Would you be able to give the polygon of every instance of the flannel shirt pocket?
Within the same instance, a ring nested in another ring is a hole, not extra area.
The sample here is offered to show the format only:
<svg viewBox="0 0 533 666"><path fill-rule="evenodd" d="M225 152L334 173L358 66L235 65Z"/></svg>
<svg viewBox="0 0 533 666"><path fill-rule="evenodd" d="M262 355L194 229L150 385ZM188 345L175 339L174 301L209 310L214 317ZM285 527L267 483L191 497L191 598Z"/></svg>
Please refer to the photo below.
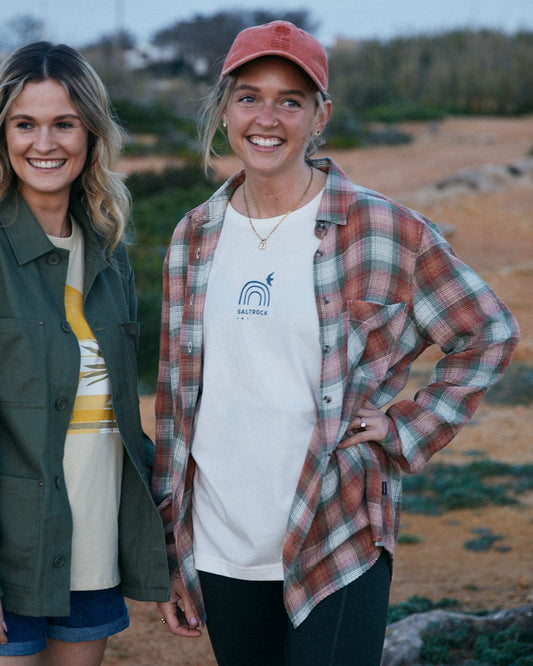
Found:
<svg viewBox="0 0 533 666"><path fill-rule="evenodd" d="M355 374L362 375L377 386L384 380L391 366L395 351L404 329L408 318L408 308L406 303L397 303L385 305L368 301L356 300L347 300L345 313L347 324L347 351L348 371L349 375Z"/></svg>

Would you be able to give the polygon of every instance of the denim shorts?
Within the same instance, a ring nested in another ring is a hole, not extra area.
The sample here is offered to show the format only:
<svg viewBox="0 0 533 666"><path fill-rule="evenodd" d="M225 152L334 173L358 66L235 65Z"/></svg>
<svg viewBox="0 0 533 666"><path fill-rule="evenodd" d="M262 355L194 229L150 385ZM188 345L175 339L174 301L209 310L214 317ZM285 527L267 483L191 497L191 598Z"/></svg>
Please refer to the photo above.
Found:
<svg viewBox="0 0 533 666"><path fill-rule="evenodd" d="M71 591L71 614L67 617L32 617L4 611L4 617L8 630L7 635L8 643L0 646L0 656L17 656L35 654L45 649L49 638L71 643L106 638L127 628L129 624L128 612L120 586L108 589L91 591Z"/></svg>

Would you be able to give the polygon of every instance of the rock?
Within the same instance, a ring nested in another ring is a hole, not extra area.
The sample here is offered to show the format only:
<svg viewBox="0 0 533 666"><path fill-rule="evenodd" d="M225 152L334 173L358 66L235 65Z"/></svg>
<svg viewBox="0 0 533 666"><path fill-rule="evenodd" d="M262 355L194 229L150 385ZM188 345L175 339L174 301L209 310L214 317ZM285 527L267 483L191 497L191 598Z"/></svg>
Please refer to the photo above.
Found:
<svg viewBox="0 0 533 666"><path fill-rule="evenodd" d="M483 192L491 192L507 184L511 181L521 180L525 179L529 181L533 175L533 158L527 158L509 164L499 165L488 164L476 169L464 169L457 172L453 175L438 182L435 187L440 190L450 188L454 189L459 188Z"/></svg>
<svg viewBox="0 0 533 666"><path fill-rule="evenodd" d="M463 169L439 181L433 185L423 187L410 195L414 205L427 205L446 198L473 192L487 193L496 191L512 184L531 185L533 178L533 158L525 158L508 164L498 165L490 164L470 169Z"/></svg>
<svg viewBox="0 0 533 666"><path fill-rule="evenodd" d="M477 169L465 169L457 172L451 176L436 183L436 190L451 190L456 193L462 191L476 191L485 193L493 191L505 185L512 176L506 165L486 165Z"/></svg>
<svg viewBox="0 0 533 666"><path fill-rule="evenodd" d="M533 606L517 608L501 611L485 616L477 616L461 613L436 610L423 613L414 614L390 625L387 630L381 666L425 666L420 660L420 653L423 642L423 634L431 624L437 623L444 632L448 632L460 622L485 633L496 633L511 628L531 628L533 620Z"/></svg>

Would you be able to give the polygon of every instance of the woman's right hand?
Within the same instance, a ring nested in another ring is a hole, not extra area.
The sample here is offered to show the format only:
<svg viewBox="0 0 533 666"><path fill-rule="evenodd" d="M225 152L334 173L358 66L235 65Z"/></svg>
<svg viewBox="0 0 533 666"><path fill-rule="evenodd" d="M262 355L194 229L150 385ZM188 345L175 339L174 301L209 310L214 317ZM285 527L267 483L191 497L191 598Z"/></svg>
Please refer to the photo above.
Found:
<svg viewBox="0 0 533 666"><path fill-rule="evenodd" d="M8 643L7 632L7 626L5 622L4 617L2 605L0 600L0 644L4 644Z"/></svg>
<svg viewBox="0 0 533 666"><path fill-rule="evenodd" d="M382 441L387 436L389 428L389 419L382 411L378 409L368 400L359 410L347 429L345 436L337 447L341 449L356 445L363 442L373 441L378 442Z"/></svg>
<svg viewBox="0 0 533 666"><path fill-rule="evenodd" d="M201 631L194 607L181 578L173 576L170 581L170 600L167 602L159 602L157 605L161 614L161 621L165 623L171 632L178 635L189 637L197 637L203 635Z"/></svg>

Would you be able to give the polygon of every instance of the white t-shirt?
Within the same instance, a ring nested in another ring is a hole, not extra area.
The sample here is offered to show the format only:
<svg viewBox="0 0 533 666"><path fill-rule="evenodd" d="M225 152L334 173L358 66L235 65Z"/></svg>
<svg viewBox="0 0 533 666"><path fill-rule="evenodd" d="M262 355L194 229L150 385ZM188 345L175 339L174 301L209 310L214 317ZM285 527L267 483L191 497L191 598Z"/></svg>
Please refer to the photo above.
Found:
<svg viewBox="0 0 533 666"><path fill-rule="evenodd" d="M289 216L268 240L266 250L258 250L259 241L246 218L228 205L209 280L204 313L205 353L201 403L197 415L192 451L196 466L193 501L194 558L197 569L236 578L252 580L279 580L283 578L282 545L291 506L306 453L316 421L321 362L318 318L314 292L313 260L320 241L314 234L315 220L322 194ZM278 223L278 218L253 220L262 238Z"/></svg>
<svg viewBox="0 0 533 666"><path fill-rule="evenodd" d="M84 242L80 227L72 219L72 234L69 238L49 237L53 245L70 251L65 298L66 315L80 346L80 378L72 416L65 442L63 465L66 485L73 519L71 590L92 590L113 587L120 583L118 560L118 516L122 474L123 446L112 407L110 381L102 354L83 313Z"/></svg>

